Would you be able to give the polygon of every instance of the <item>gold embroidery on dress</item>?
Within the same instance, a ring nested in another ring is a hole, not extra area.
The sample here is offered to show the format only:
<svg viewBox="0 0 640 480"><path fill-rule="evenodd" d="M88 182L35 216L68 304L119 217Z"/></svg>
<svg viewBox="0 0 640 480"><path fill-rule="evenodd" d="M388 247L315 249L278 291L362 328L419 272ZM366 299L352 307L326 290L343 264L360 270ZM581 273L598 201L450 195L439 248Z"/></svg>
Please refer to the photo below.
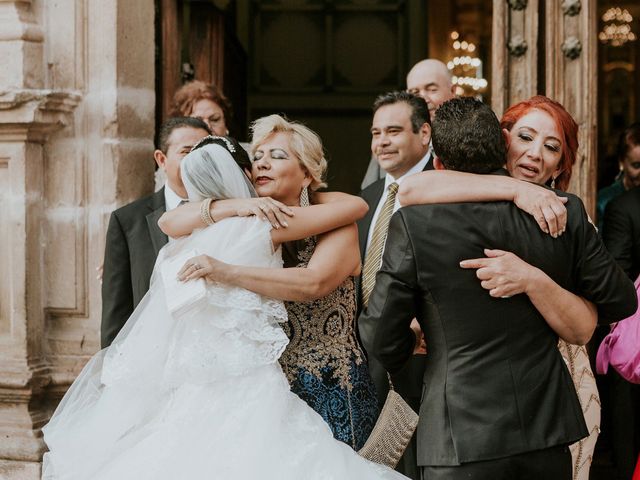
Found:
<svg viewBox="0 0 640 480"><path fill-rule="evenodd" d="M569 344L563 340L559 340L558 347L571 375L590 435L570 445L573 463L573 480L587 479L597 438L600 432L600 411L601 405L594 376L590 366L588 353L586 347Z"/></svg>
<svg viewBox="0 0 640 480"><path fill-rule="evenodd" d="M359 365L363 362L363 354L358 345L354 329L356 312L355 286L353 278L349 277L335 290L325 297L309 302L285 302L289 321L282 327L291 341L279 360L291 384L296 378L301 367L321 380L323 368L329 367L332 377L339 382L340 387L352 390L350 379L350 367L352 363ZM316 245L314 237L306 240L305 247L297 253L298 262L297 267L306 268Z"/></svg>

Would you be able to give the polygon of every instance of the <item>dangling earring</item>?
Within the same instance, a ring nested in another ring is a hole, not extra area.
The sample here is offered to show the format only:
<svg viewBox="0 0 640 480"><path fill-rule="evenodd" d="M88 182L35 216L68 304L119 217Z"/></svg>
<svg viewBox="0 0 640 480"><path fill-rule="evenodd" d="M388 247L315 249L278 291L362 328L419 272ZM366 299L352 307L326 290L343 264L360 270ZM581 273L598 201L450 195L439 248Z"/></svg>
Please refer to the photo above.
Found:
<svg viewBox="0 0 640 480"><path fill-rule="evenodd" d="M555 187L556 181L556 177L552 177L552 179L550 187L553 189L557 188Z"/></svg>
<svg viewBox="0 0 640 480"><path fill-rule="evenodd" d="M301 192L299 201L300 207L306 207L310 206L310 202L309 198L308 187L304 185Z"/></svg>

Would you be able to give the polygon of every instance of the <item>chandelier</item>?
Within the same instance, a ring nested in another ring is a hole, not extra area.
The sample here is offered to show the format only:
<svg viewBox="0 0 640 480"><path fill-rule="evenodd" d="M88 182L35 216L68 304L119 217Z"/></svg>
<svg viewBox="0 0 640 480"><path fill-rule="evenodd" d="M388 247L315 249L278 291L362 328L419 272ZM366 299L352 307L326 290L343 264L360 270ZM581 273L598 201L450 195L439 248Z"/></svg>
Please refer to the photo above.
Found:
<svg viewBox="0 0 640 480"><path fill-rule="evenodd" d="M457 94L477 94L483 92L489 84L482 74L482 61L474 54L476 47L474 44L466 41L461 41L459 33L455 31L449 35L453 41L452 45L455 57L446 64L452 75L452 83L457 86Z"/></svg>
<svg viewBox="0 0 640 480"><path fill-rule="evenodd" d="M615 7L609 9L603 14L602 19L604 26L598 37L601 42L616 47L623 45L630 41L635 41L637 37L633 32L631 28L631 23L633 19L632 15L625 9Z"/></svg>

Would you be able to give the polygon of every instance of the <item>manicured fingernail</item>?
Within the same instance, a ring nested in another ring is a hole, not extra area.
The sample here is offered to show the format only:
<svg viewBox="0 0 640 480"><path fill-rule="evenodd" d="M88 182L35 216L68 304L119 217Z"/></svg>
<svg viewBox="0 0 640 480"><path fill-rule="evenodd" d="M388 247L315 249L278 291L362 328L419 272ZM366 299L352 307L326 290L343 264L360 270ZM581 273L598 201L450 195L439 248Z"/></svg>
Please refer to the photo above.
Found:
<svg viewBox="0 0 640 480"><path fill-rule="evenodd" d="M288 227L288 223L287 222L283 222L284 227Z"/></svg>

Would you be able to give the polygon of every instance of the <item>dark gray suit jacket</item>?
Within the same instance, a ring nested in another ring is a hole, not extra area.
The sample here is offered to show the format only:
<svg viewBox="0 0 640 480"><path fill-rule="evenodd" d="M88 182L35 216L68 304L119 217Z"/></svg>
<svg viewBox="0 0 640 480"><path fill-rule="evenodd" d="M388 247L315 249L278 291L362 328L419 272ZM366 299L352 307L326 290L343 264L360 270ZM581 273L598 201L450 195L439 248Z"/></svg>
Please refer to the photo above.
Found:
<svg viewBox="0 0 640 480"><path fill-rule="evenodd" d="M400 209L392 218L381 270L367 308L359 320L363 340L374 339L364 346L391 372L398 371L412 354L415 338L409 327L412 318L417 317L425 333L428 349L425 366L418 432L418 464L425 466L448 466L503 457L574 442L588 434L572 380L557 347L558 337L524 294L505 299L492 298L481 286L475 271L459 268L460 260L484 257L483 248L497 248L511 251L527 262L543 270L561 286L596 303L601 321L614 321L634 313L637 301L634 286L608 253L588 218L579 198L569 194L567 231L557 240L541 232L534 220L511 203L503 202L413 206Z"/></svg>
<svg viewBox="0 0 640 480"><path fill-rule="evenodd" d="M165 211L164 188L154 194L131 203L114 211L110 218L106 239L102 291L102 307L101 340L102 348L109 346L149 288L151 275L159 251L168 241L168 237L158 228L157 221Z"/></svg>

